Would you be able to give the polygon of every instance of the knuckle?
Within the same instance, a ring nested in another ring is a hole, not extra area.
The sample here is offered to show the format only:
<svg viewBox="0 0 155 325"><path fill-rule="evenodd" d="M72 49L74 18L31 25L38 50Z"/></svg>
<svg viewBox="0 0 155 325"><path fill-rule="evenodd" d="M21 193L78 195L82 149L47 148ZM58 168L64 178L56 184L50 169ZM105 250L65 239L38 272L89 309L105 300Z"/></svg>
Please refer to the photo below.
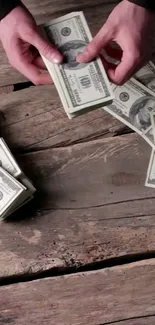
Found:
<svg viewBox="0 0 155 325"><path fill-rule="evenodd" d="M141 58L141 54L139 50L140 49L136 49L134 52L134 62L137 63L139 62Z"/></svg>
<svg viewBox="0 0 155 325"><path fill-rule="evenodd" d="M43 42L44 43L40 46L40 50L44 56L48 56L49 52L51 55L52 50L53 51L52 47L51 47L47 44Z"/></svg>
<svg viewBox="0 0 155 325"><path fill-rule="evenodd" d="M24 35L26 40L31 41L29 42L33 41L34 37L34 36L36 32L35 28L31 26L32 27L27 27L23 32Z"/></svg>
<svg viewBox="0 0 155 325"><path fill-rule="evenodd" d="M93 56L96 52L96 51L98 48L98 44L96 39L94 37L94 40L88 44L87 49L86 49L89 55Z"/></svg>
<svg viewBox="0 0 155 325"><path fill-rule="evenodd" d="M128 55L128 59L131 60L129 61L134 63L132 64L138 64L141 59L141 54L139 49L137 48L135 48L129 52Z"/></svg>

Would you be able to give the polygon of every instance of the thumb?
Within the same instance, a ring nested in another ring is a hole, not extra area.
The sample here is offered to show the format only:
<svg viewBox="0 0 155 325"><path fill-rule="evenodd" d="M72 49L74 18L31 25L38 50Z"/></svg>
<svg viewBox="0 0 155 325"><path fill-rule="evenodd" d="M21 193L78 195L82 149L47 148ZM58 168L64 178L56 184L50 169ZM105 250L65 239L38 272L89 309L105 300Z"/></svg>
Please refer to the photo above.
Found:
<svg viewBox="0 0 155 325"><path fill-rule="evenodd" d="M62 54L51 44L43 38L44 37L40 35L39 32L33 30L32 34L31 32L27 37L24 37L25 41L26 41L31 44L35 47L36 47L40 54L44 56L45 58L54 63L56 63L58 64L62 62L63 58Z"/></svg>
<svg viewBox="0 0 155 325"><path fill-rule="evenodd" d="M98 33L90 43L88 44L83 53L80 53L77 57L77 61L82 62L88 62L90 61L100 54L101 50L106 47L108 43L112 40L112 31L108 30L108 32L106 26L104 25Z"/></svg>

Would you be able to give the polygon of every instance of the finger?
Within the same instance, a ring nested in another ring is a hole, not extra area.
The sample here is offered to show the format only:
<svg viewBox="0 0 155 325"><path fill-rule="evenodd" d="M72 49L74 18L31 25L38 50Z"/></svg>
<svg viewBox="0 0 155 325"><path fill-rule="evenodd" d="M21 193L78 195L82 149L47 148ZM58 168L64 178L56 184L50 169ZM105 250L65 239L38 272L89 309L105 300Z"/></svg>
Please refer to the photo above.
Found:
<svg viewBox="0 0 155 325"><path fill-rule="evenodd" d="M34 59L32 62L35 66L42 70L47 70L46 66L44 62L40 56L38 56L35 58Z"/></svg>
<svg viewBox="0 0 155 325"><path fill-rule="evenodd" d="M32 30L31 32L27 33L25 37L24 36L24 40L36 47L37 49L40 53L41 54L50 61L58 64L62 62L63 58L62 54L51 44L46 41L39 33L39 32Z"/></svg>
<svg viewBox="0 0 155 325"><path fill-rule="evenodd" d="M123 54L122 61L116 66L109 66L107 72L108 75L110 80L114 83L120 85L124 84L132 75L134 72L138 64L140 64L140 59L138 63L137 57L132 56L132 57L128 55L124 52Z"/></svg>
<svg viewBox="0 0 155 325"><path fill-rule="evenodd" d="M109 69L115 69L116 65L116 64L113 63L108 61L104 56L105 55L101 55L100 57L102 61L104 67L107 73Z"/></svg>
<svg viewBox="0 0 155 325"><path fill-rule="evenodd" d="M101 50L102 49L106 47L109 42L113 39L112 34L112 30L107 30L107 28L105 24L102 28L90 43L88 44L83 53L80 53L77 57L77 61L82 62L88 62L95 58L97 56L98 56Z"/></svg>
<svg viewBox="0 0 155 325"><path fill-rule="evenodd" d="M114 48L110 45L108 44L105 49L106 52L110 57L118 59L120 61L122 57L123 53L121 49Z"/></svg>
<svg viewBox="0 0 155 325"><path fill-rule="evenodd" d="M49 74L47 73L41 73L39 69L33 64L26 61L22 61L22 63L20 62L16 62L16 64L15 68L18 70L36 85L47 85L52 84L52 80Z"/></svg>

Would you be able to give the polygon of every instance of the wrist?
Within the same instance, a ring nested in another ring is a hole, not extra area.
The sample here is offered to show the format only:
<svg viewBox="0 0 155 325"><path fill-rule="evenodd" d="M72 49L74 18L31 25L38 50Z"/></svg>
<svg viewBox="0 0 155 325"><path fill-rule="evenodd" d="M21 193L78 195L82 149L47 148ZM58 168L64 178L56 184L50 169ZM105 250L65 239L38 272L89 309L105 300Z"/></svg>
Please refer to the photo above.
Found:
<svg viewBox="0 0 155 325"><path fill-rule="evenodd" d="M127 0L130 2L146 9L153 11L155 14L155 1L153 0Z"/></svg>
<svg viewBox="0 0 155 325"><path fill-rule="evenodd" d="M0 20L1 20L7 16L12 10L21 4L21 1L19 0L12 0L11 2L8 0L9 1L0 0Z"/></svg>

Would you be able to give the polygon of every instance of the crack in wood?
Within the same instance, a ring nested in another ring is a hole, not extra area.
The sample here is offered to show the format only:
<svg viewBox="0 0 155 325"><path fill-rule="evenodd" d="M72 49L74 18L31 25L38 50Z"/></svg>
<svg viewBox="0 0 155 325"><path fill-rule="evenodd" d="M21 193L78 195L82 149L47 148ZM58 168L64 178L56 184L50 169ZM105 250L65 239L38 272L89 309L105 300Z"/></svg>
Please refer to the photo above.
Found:
<svg viewBox="0 0 155 325"><path fill-rule="evenodd" d="M101 324L97 324L100 325L109 325L116 324L127 321L134 320L138 320L142 319L147 318L155 317L155 314L147 314L149 315L137 316L129 318L126 318L115 321L103 323Z"/></svg>
<svg viewBox="0 0 155 325"><path fill-rule="evenodd" d="M70 207L64 208L65 207L60 208L56 207L57 208L45 208L37 210L36 211L36 212L45 211L72 211L77 210L92 209L99 208L107 206L118 205L120 204L133 202L138 201L144 201L144 198L138 198L136 199L125 200L114 202L110 202L103 204L88 206L72 208L73 207L69 208ZM151 196L153 197L146 197L145 200L147 200L154 199L155 197ZM143 214L145 215L139 215L139 217L141 216L145 217L147 215ZM149 214L151 216L155 214ZM133 219L133 216L132 217Z"/></svg>
<svg viewBox="0 0 155 325"><path fill-rule="evenodd" d="M98 270L117 267L118 266L130 264L143 261L146 260L154 259L155 257L155 251L148 251L150 252L146 252L134 254L111 258L108 259L103 261L95 262L83 265L76 265L73 260L73 265L68 265L65 267L58 267L44 271L40 271L32 274L26 274L16 275L5 277L1 277L0 280L0 286L6 286L11 285L17 283L34 281L35 280L48 278L64 276L65 275L69 275L77 273L90 272ZM105 325L109 325L107 324L102 324Z"/></svg>

